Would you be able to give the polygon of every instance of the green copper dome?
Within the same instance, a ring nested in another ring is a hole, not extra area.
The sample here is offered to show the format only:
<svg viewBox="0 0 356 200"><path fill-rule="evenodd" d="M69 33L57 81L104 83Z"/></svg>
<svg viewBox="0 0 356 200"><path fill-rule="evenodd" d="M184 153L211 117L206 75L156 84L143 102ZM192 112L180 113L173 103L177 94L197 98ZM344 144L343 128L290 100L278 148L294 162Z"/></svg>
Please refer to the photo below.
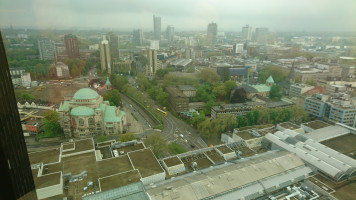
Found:
<svg viewBox="0 0 356 200"><path fill-rule="evenodd" d="M83 88L79 90L74 94L73 99L76 100L89 99L93 99L99 96L99 94L95 91L89 88Z"/></svg>
<svg viewBox="0 0 356 200"><path fill-rule="evenodd" d="M94 115L94 109L89 107L81 106L79 106L74 108L70 111L70 115L75 116L89 116Z"/></svg>

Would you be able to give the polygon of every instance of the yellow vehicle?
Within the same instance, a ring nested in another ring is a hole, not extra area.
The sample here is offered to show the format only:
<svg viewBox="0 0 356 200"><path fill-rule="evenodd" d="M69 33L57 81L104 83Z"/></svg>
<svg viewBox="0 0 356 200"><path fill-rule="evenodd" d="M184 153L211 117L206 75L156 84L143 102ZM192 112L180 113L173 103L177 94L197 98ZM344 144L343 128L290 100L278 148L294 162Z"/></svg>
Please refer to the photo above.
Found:
<svg viewBox="0 0 356 200"><path fill-rule="evenodd" d="M165 115L163 116L167 116L167 112L164 111L158 108L156 108L157 111L163 114Z"/></svg>

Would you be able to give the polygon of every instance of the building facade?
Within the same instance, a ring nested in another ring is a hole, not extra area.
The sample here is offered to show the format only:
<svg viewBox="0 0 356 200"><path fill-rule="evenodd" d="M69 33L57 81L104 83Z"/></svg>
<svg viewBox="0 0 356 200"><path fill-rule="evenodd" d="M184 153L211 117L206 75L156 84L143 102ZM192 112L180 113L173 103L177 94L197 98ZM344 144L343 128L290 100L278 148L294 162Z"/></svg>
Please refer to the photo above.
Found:
<svg viewBox="0 0 356 200"><path fill-rule="evenodd" d="M250 25L245 25L247 26L242 27L242 39L248 41L250 41L252 37L252 27L248 26Z"/></svg>
<svg viewBox="0 0 356 200"><path fill-rule="evenodd" d="M64 36L65 44L65 46L66 52L69 58L78 58L80 57L79 53L79 49L78 40L76 36L72 34L68 34Z"/></svg>
<svg viewBox="0 0 356 200"><path fill-rule="evenodd" d="M141 29L137 29L133 31L133 44L139 46L143 44L143 33Z"/></svg>
<svg viewBox="0 0 356 200"><path fill-rule="evenodd" d="M55 57L55 46L54 42L48 39L44 38L38 40L39 58L42 60L53 60Z"/></svg>
<svg viewBox="0 0 356 200"><path fill-rule="evenodd" d="M304 106L304 110L310 114L311 115L318 118L319 119L324 119L326 116L327 112L328 114L327 110L331 110L330 109L327 103L323 102L322 100L315 97L308 97L306 98L305 99Z"/></svg>
<svg viewBox="0 0 356 200"><path fill-rule="evenodd" d="M100 44L100 53L101 69L102 71L106 70L106 72L110 74L111 72L111 58L109 42L106 40L102 40Z"/></svg>
<svg viewBox="0 0 356 200"><path fill-rule="evenodd" d="M216 23L209 23L207 27L207 43L210 44L215 44L217 39L217 33L218 27Z"/></svg>
<svg viewBox="0 0 356 200"><path fill-rule="evenodd" d="M112 32L108 32L106 36L106 40L108 40L110 51L111 61L119 61L120 53L119 49L119 45L118 36L112 33ZM112 66L112 63L111 64Z"/></svg>
<svg viewBox="0 0 356 200"><path fill-rule="evenodd" d="M147 58L148 62L146 66L146 75L149 76L154 76L159 68L160 70L161 68L161 63L158 62L157 55L157 51L155 50L150 49L148 50L147 51Z"/></svg>
<svg viewBox="0 0 356 200"><path fill-rule="evenodd" d="M295 96L299 96L305 93L314 88L314 86L308 86L310 85L295 83L297 84L294 84L290 86L289 95L290 96L294 97Z"/></svg>
<svg viewBox="0 0 356 200"><path fill-rule="evenodd" d="M13 87L11 81L9 67L1 34L0 35L0 113L0 134L2 137L0 141L0 167L2 171L1 173L0 186L0 199L17 199L36 200L37 198L35 191L35 184L33 178L24 136L21 125Z"/></svg>
<svg viewBox="0 0 356 200"><path fill-rule="evenodd" d="M350 126L354 127L356 126L355 122L356 118L356 108L355 101L349 100L344 100L347 98L343 98L342 100L323 95L318 94L314 97L309 97L305 99L304 106L305 111L309 113L309 114L322 120L327 120L334 123L341 123Z"/></svg>
<svg viewBox="0 0 356 200"><path fill-rule="evenodd" d="M224 114L233 114L237 116L242 115L246 115L247 112L250 112L255 109L262 108L266 107L266 103L260 102L246 102L248 103L243 103L227 104L219 106L213 106L211 109L211 118L214 119L215 119Z"/></svg>
<svg viewBox="0 0 356 200"><path fill-rule="evenodd" d="M169 86L169 87L165 88L169 95L168 100L168 101L172 107L175 112L179 113L184 112L189 110L189 97L188 97L184 94L178 88Z"/></svg>
<svg viewBox="0 0 356 200"><path fill-rule="evenodd" d="M266 43L268 35L268 28L256 28L255 36L255 40L257 43L261 43L262 44Z"/></svg>
<svg viewBox="0 0 356 200"><path fill-rule="evenodd" d="M347 106L335 105L331 105L329 117L329 121L336 123L340 123L353 127L355 127L355 123L356 109L355 107Z"/></svg>
<svg viewBox="0 0 356 200"><path fill-rule="evenodd" d="M166 31L166 37L169 42L172 42L174 38L175 32L175 30L173 26L167 26Z"/></svg>
<svg viewBox="0 0 356 200"><path fill-rule="evenodd" d="M71 100L68 100L61 103L58 111L61 117L60 124L64 131L66 137L82 137L98 135L107 135L114 134L123 133L123 129L126 122L126 114L118 108L114 106L110 106L110 104L108 101L104 101L102 96L101 96L95 91L89 88L82 88L76 92Z"/></svg>

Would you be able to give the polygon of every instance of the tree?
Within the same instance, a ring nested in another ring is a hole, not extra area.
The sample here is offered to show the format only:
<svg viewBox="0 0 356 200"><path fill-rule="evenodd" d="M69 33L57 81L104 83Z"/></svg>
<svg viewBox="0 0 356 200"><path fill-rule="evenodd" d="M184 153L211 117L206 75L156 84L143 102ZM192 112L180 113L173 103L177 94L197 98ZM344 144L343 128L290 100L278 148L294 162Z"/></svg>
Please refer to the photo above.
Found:
<svg viewBox="0 0 356 200"><path fill-rule="evenodd" d="M146 146L150 148L157 158L160 158L166 154L167 154L168 150L168 143L166 139L158 132L155 132L147 137L144 142Z"/></svg>
<svg viewBox="0 0 356 200"><path fill-rule="evenodd" d="M221 79L220 78L220 77L213 69L209 68L204 68L203 70L202 68L200 75L202 79L208 83L213 84Z"/></svg>
<svg viewBox="0 0 356 200"><path fill-rule="evenodd" d="M115 106L120 106L121 104L121 99L119 91L117 89L113 89L115 90L112 90L103 94L103 98L105 101L109 101L110 103L110 105Z"/></svg>
<svg viewBox="0 0 356 200"><path fill-rule="evenodd" d="M192 125L196 128L197 128L197 125L204 121L206 118L204 112L200 112L199 115L195 113L193 113L193 116L190 122L191 122Z"/></svg>
<svg viewBox="0 0 356 200"><path fill-rule="evenodd" d="M145 90L149 89L150 85L150 82L148 78L143 74L139 74L136 78L136 82L137 82L140 88L141 89Z"/></svg>
<svg viewBox="0 0 356 200"><path fill-rule="evenodd" d="M174 143L169 144L168 147L171 151L173 153L176 155L179 154L186 152L186 151L183 147L178 144L173 142Z"/></svg>
<svg viewBox="0 0 356 200"><path fill-rule="evenodd" d="M58 112L54 110L47 110L44 114L44 119L48 121L49 122L58 122L60 118L60 116Z"/></svg>
<svg viewBox="0 0 356 200"><path fill-rule="evenodd" d="M122 91L124 85L128 83L128 80L126 76L113 74L110 77L110 81L111 83L113 88L119 90L117 91Z"/></svg>
<svg viewBox="0 0 356 200"><path fill-rule="evenodd" d="M127 133L123 134L119 137L119 139L122 143L123 142L131 141L135 139L136 139L136 135L134 133L130 132Z"/></svg>
<svg viewBox="0 0 356 200"><path fill-rule="evenodd" d="M273 85L271 88L270 93L270 97L271 99L280 100L282 96L281 91L281 86L279 85Z"/></svg>
<svg viewBox="0 0 356 200"><path fill-rule="evenodd" d="M158 69L156 72L156 77L158 77L162 79L163 77L171 71L175 71L174 70L173 68L166 68L164 69Z"/></svg>
<svg viewBox="0 0 356 200"><path fill-rule="evenodd" d="M104 142L108 140L109 140L108 136L105 135L101 135L96 138L96 142Z"/></svg>
<svg viewBox="0 0 356 200"><path fill-rule="evenodd" d="M236 82L231 80L228 80L224 82L224 85L226 93L226 99L230 100L231 91L237 87Z"/></svg>
<svg viewBox="0 0 356 200"><path fill-rule="evenodd" d="M226 95L227 94L226 89L224 85L218 82L218 84L217 82L213 89L213 92L218 99L221 100L225 99Z"/></svg>
<svg viewBox="0 0 356 200"><path fill-rule="evenodd" d="M238 117L237 115L237 121L239 129L241 127L247 126L248 122L247 122L246 118L242 117L244 116L239 115Z"/></svg>
<svg viewBox="0 0 356 200"><path fill-rule="evenodd" d="M44 134L39 137L51 137L62 136L63 134L63 129L61 127L59 122L57 122L49 121L45 119L43 120L44 124Z"/></svg>
<svg viewBox="0 0 356 200"><path fill-rule="evenodd" d="M27 100L25 101L33 100L36 98L32 95L28 93L23 93L20 95L20 99Z"/></svg>
<svg viewBox="0 0 356 200"><path fill-rule="evenodd" d="M246 114L247 124L250 125L248 126L255 125L255 119L253 113L254 112L249 112L247 113Z"/></svg>
<svg viewBox="0 0 356 200"><path fill-rule="evenodd" d="M234 90L230 99L230 102L233 103L242 103L246 102L247 97L246 92L243 88L239 88Z"/></svg>
<svg viewBox="0 0 356 200"><path fill-rule="evenodd" d="M309 114L301 107L297 106L293 106L289 109L291 110L291 114L290 114L291 116L290 121L294 123L299 124L303 122L309 121Z"/></svg>
<svg viewBox="0 0 356 200"><path fill-rule="evenodd" d="M286 80L286 79L288 75L286 72L279 68L274 66L264 66L260 72L259 70L258 76L258 80L259 78L260 83L265 83L265 82L269 76L272 76L274 80L276 83L279 82Z"/></svg>
<svg viewBox="0 0 356 200"><path fill-rule="evenodd" d="M198 125L198 129L201 135L209 139L212 138L220 136L220 134L229 130L230 130L236 126L236 119L234 115L232 114L226 114L219 116L219 118L215 119L212 120L208 119L199 124Z"/></svg>

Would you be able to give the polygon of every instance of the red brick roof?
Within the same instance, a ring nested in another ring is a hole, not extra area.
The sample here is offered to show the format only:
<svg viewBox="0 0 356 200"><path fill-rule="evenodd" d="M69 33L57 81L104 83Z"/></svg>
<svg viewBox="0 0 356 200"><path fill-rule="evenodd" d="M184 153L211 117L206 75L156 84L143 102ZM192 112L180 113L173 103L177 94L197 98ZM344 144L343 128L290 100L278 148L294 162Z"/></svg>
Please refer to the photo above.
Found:
<svg viewBox="0 0 356 200"><path fill-rule="evenodd" d="M321 86L316 86L311 90L310 90L307 92L305 93L310 94L314 94L318 93L323 94L326 92L325 88L324 88Z"/></svg>

